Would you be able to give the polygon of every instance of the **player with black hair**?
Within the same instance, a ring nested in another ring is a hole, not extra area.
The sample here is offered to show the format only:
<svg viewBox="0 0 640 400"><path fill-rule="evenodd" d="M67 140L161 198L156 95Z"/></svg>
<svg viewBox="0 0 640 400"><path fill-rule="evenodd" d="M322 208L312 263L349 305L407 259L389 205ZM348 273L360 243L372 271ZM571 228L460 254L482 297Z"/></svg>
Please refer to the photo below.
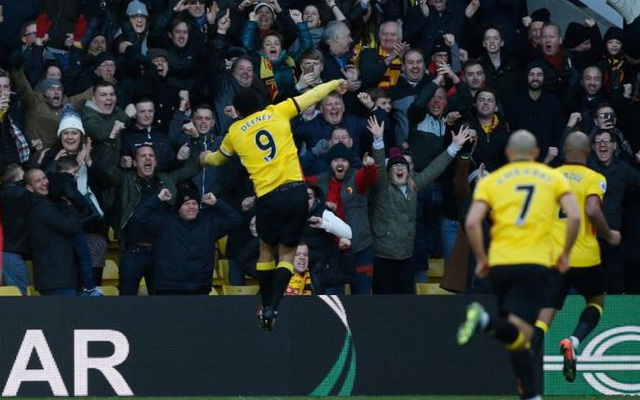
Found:
<svg viewBox="0 0 640 400"><path fill-rule="evenodd" d="M238 155L253 181L256 197L256 226L260 241L260 253L256 267L262 301L259 317L260 328L270 332L274 325L278 307L292 275L295 251L307 223L308 211L308 196L289 120L334 91L347 92L347 80L339 79L322 84L303 94L261 109L258 93L250 89L243 89L234 96L233 105L239 118L229 129L219 149L214 152L204 152L199 156L203 165L221 165L234 154Z"/></svg>

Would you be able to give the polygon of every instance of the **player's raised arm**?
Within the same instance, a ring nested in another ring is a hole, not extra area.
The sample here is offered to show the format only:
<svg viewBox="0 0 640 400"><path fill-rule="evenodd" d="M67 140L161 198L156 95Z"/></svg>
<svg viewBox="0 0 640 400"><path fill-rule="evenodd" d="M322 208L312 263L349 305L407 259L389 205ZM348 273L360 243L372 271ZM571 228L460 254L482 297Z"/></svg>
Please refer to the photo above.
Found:
<svg viewBox="0 0 640 400"><path fill-rule="evenodd" d="M213 166L219 166L223 164L228 160L228 156L219 150L214 151L216 152L207 151L201 152L199 157L200 159L200 164L204 166L212 165Z"/></svg>
<svg viewBox="0 0 640 400"><path fill-rule="evenodd" d="M348 87L347 81L344 79L337 79L319 85L301 95L294 97L293 100L296 104L298 109L298 113L301 113L312 105L324 99L327 95L336 90L343 94L345 93Z"/></svg>
<svg viewBox="0 0 640 400"><path fill-rule="evenodd" d="M600 236L612 245L618 245L621 239L620 232L610 229L601 208L601 201L599 197L595 195L592 195L587 198L585 209L586 214L590 222Z"/></svg>

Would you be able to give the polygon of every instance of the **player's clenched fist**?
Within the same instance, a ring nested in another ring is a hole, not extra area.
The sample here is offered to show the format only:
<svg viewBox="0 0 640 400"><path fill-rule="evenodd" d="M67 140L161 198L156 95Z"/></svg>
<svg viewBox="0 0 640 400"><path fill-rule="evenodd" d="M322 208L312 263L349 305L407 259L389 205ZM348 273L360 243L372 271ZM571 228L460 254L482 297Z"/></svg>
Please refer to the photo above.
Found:
<svg viewBox="0 0 640 400"><path fill-rule="evenodd" d="M202 151L199 156L200 164L204 166L205 164L206 166L206 158L209 154L213 154L212 153L211 151Z"/></svg>

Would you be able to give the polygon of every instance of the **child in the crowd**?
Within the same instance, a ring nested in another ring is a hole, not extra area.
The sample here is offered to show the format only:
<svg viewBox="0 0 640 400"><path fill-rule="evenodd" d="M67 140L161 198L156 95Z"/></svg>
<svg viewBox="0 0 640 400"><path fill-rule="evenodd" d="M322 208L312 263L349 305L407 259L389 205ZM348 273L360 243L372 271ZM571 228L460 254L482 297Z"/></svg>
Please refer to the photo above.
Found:
<svg viewBox="0 0 640 400"><path fill-rule="evenodd" d="M80 167L77 161L71 158L61 158L57 163L56 171L48 175L49 183L49 195L53 200L65 199L74 205L80 214L81 219L85 216L90 215L92 212L90 205L84 197L78 190L76 180ZM74 252L77 260L78 268L79 295L86 297L97 297L103 295L102 291L95 284L93 276L91 253L87 241L85 231L81 230L74 238Z"/></svg>

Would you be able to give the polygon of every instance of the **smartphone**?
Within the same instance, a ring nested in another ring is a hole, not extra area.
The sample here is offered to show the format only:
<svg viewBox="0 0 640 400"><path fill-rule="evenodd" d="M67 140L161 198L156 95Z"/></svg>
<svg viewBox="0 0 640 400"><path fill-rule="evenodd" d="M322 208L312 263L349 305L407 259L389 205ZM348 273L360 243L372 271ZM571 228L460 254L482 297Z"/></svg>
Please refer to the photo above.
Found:
<svg viewBox="0 0 640 400"><path fill-rule="evenodd" d="M313 73L313 71L314 69L312 64L305 64L307 65L303 65L303 73L306 74Z"/></svg>
<svg viewBox="0 0 640 400"><path fill-rule="evenodd" d="M607 123L613 123L614 118L614 114L609 112L608 113L604 113L603 118L603 120Z"/></svg>

